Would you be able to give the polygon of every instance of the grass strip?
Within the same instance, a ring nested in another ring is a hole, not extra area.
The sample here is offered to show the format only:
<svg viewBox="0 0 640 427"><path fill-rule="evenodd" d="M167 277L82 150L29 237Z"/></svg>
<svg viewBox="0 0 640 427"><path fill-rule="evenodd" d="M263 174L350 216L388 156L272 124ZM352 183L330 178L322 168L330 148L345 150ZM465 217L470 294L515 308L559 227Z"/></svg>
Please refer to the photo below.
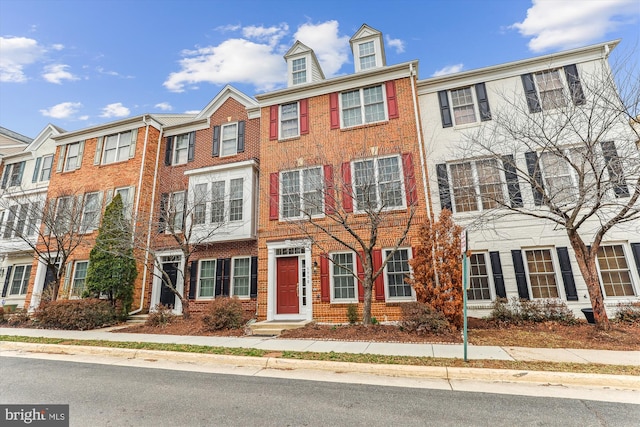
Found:
<svg viewBox="0 0 640 427"><path fill-rule="evenodd" d="M572 363L564 362L485 360L470 360L466 363L461 359L424 357L396 356L328 352L324 353L317 352L277 351L246 348L239 348L221 347L181 344L112 341L98 340L84 340L0 335L0 341L83 346L169 351L190 353L262 357L276 357L287 359L342 362L399 365L449 367L481 368L580 373L640 376L640 366Z"/></svg>

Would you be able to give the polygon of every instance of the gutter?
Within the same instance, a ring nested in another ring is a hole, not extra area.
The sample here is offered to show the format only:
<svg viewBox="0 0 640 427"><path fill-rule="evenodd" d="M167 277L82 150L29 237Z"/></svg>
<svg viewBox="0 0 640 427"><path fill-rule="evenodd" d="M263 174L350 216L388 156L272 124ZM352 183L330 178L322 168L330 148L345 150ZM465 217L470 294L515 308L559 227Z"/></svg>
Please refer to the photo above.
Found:
<svg viewBox="0 0 640 427"><path fill-rule="evenodd" d="M411 85L415 118L416 124L416 128L418 140L422 173L422 178L425 197L425 202L427 214L433 223L432 212L431 199L427 176L429 175L426 166L426 148L424 145L424 141L422 137L422 129L420 119L414 78L416 74L412 64L409 64Z"/></svg>

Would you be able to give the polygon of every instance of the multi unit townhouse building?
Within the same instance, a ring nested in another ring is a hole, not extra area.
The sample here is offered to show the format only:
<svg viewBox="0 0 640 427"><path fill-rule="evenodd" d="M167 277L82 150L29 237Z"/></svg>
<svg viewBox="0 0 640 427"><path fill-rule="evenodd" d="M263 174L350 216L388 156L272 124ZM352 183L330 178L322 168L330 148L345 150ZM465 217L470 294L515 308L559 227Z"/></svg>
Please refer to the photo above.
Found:
<svg viewBox="0 0 640 427"><path fill-rule="evenodd" d="M76 211L76 226L65 225L79 235L79 242L60 268L59 298L81 296L89 256L104 207L119 192L125 203L125 215L132 220L138 265L133 312L147 312L160 304L172 306L175 312L203 310L209 301L221 296L236 296L259 321L293 321L345 322L350 304L363 311L366 277L373 273L371 313L381 322L400 319L402 303L415 300L415 292L406 282L420 224L447 208L469 232L471 272L469 298L470 315L484 316L498 296L531 299L560 298L576 312L590 305L587 289L566 231L539 216L502 214L507 211L540 210L554 197L576 197L571 188L582 188L578 171L550 156L549 149L500 130L504 122L527 126L559 116L566 106L579 116L596 98L616 99L614 86L601 93L588 76L609 75L608 55L617 41L449 75L418 80L418 60L387 66L382 33L365 24L350 39L355 71L348 74L326 79L312 47L296 41L286 54L287 87L250 97L226 85L199 114L148 114L67 133L49 125L24 152L3 156L4 175L12 184L21 158L32 161L21 173L36 192L48 193L43 212ZM640 228L637 220L609 229L597 254L598 275L608 309L623 301L637 301L640 294ZM623 203L633 195L635 171L626 166L638 161L637 139L621 115L592 147L605 187L602 199ZM19 247L2 256L3 290L17 306L35 307L52 275L47 265ZM8 223L21 222L37 228L37 219L25 215L17 200L13 209L4 209L0 238ZM562 134L553 145L568 161L581 154L580 141ZM599 217L585 221L585 244L597 228ZM485 141L497 141L502 150L487 154Z"/></svg>

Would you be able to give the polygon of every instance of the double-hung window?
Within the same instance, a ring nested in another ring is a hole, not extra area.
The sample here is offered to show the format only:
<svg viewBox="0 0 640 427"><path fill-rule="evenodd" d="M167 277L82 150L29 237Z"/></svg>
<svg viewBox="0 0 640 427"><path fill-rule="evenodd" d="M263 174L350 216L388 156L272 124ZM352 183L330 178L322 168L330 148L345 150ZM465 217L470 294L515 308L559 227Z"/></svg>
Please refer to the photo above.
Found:
<svg viewBox="0 0 640 427"><path fill-rule="evenodd" d="M105 136L104 151L102 158L102 164L107 164L122 161L129 159L131 140L131 131Z"/></svg>
<svg viewBox="0 0 640 427"><path fill-rule="evenodd" d="M177 232L183 230L184 220L185 196L185 191L178 192L172 193L170 201L170 221L174 232Z"/></svg>
<svg viewBox="0 0 640 427"><path fill-rule="evenodd" d="M71 296L81 297L85 287L85 282L89 261L76 261L75 266L73 277L71 292Z"/></svg>
<svg viewBox="0 0 640 427"><path fill-rule="evenodd" d="M287 138L296 137L300 135L299 126L299 105L297 101L292 103L284 104L280 106L280 134L281 138Z"/></svg>
<svg viewBox="0 0 640 427"><path fill-rule="evenodd" d="M85 194L84 201L83 211L81 223L81 229L86 232L90 232L98 227L100 211L100 193L96 192Z"/></svg>
<svg viewBox="0 0 640 427"><path fill-rule="evenodd" d="M471 87L467 87L465 88L456 89L450 91L455 124L458 125L477 122L474 103Z"/></svg>
<svg viewBox="0 0 640 427"><path fill-rule="evenodd" d="M233 265L232 290L232 296L235 296L239 298L249 298L250 294L250 269L251 257L244 257L242 258L233 258Z"/></svg>
<svg viewBox="0 0 640 427"><path fill-rule="evenodd" d="M486 258L485 253L473 253L470 257L469 261L470 265L469 288L467 291L467 298L474 301L485 300L491 300L490 284Z"/></svg>
<svg viewBox="0 0 640 427"><path fill-rule="evenodd" d="M356 280L354 274L356 270L355 265L354 254L350 252L343 253L336 253L332 254L332 266L331 270L332 292L332 301L356 301L357 297L356 288Z"/></svg>
<svg viewBox="0 0 640 427"><path fill-rule="evenodd" d="M595 196L598 191L598 184L595 171L603 168L602 160L599 154L588 154L586 147L575 147L556 152L542 152L540 158L546 191L553 203L559 206L574 203L581 191L586 199L591 195Z"/></svg>
<svg viewBox="0 0 640 427"><path fill-rule="evenodd" d="M211 223L222 223L225 219L225 181L217 181L212 183L212 188L211 195L212 193L211 214Z"/></svg>
<svg viewBox="0 0 640 427"><path fill-rule="evenodd" d="M615 245L604 245L599 247L597 255L598 266L601 278L601 282L604 288L606 297L627 297L635 295L631 276L631 272L625 256L623 245L617 244Z"/></svg>
<svg viewBox="0 0 640 427"><path fill-rule="evenodd" d="M292 61L292 81L293 85L301 84L306 83L307 79L306 80L307 75L306 58L299 58Z"/></svg>
<svg viewBox="0 0 640 427"><path fill-rule="evenodd" d="M411 273L409 265L409 249L398 249L390 258L385 268L385 278L388 296L390 300L409 300L414 298L411 285L405 279L409 278ZM384 250L385 259L390 254L391 250Z"/></svg>
<svg viewBox="0 0 640 427"><path fill-rule="evenodd" d="M322 169L319 167L283 172L281 174L281 217L288 219L319 215L323 212L323 186Z"/></svg>
<svg viewBox="0 0 640 427"><path fill-rule="evenodd" d="M237 150L238 144L238 124L237 123L222 125L220 157L235 155L239 151Z"/></svg>
<svg viewBox="0 0 640 427"><path fill-rule="evenodd" d="M241 221L243 218L243 178L230 179L229 204L229 221Z"/></svg>
<svg viewBox="0 0 640 427"><path fill-rule="evenodd" d="M65 196L57 199L57 205L56 209L55 218L56 234L60 235L65 233L69 231L72 223L74 211L73 207L74 201L74 196Z"/></svg>
<svg viewBox="0 0 640 427"><path fill-rule="evenodd" d="M9 164L5 166L3 175L2 180L1 188L17 186L21 185L22 181L22 177L25 166L25 161L17 163Z"/></svg>
<svg viewBox="0 0 640 427"><path fill-rule="evenodd" d="M385 95L382 85L379 85L341 93L341 110L343 127L350 127L365 124L378 122L386 120Z"/></svg>
<svg viewBox="0 0 640 427"><path fill-rule="evenodd" d="M53 159L53 155L49 155L42 158L42 163L41 170L39 176L39 181L47 181L50 179L52 167Z"/></svg>
<svg viewBox="0 0 640 427"><path fill-rule="evenodd" d="M200 225L205 224L206 220L207 190L207 183L195 184L193 208L193 221L194 225Z"/></svg>
<svg viewBox="0 0 640 427"><path fill-rule="evenodd" d="M560 75L560 71L557 69L555 70L543 71L535 74L536 85L540 96L542 109L545 110L566 106L566 98L563 90L564 86Z"/></svg>
<svg viewBox="0 0 640 427"><path fill-rule="evenodd" d="M115 190L115 194L120 194L122 200L123 206L123 211L124 215L127 220L131 219L133 207L134 187L122 187L124 188L119 188Z"/></svg>
<svg viewBox="0 0 640 427"><path fill-rule="evenodd" d="M15 204L15 205L10 206L6 213L6 221L4 224L3 238L6 239L11 238L15 230L14 230L16 218L18 213L19 205Z"/></svg>
<svg viewBox="0 0 640 427"><path fill-rule="evenodd" d="M559 298L559 294L552 255L550 249L533 249L525 251L526 263L528 271L529 281L533 298Z"/></svg>
<svg viewBox="0 0 640 427"><path fill-rule="evenodd" d="M358 46L358 56L360 67L360 71L362 71L376 67L376 54L375 50L374 41L367 41L369 42L360 43Z"/></svg>
<svg viewBox="0 0 640 427"><path fill-rule="evenodd" d="M399 158L398 156L380 158L357 161L353 161L354 183L354 187L357 210L364 211L370 209L380 209L403 208L405 204L405 198L403 194L403 184Z"/></svg>
<svg viewBox="0 0 640 427"><path fill-rule="evenodd" d="M198 298L214 298L215 285L216 260L200 260L199 263L200 270L198 280Z"/></svg>
<svg viewBox="0 0 640 427"><path fill-rule="evenodd" d="M73 143L68 145L67 147L64 165L64 171L71 171L79 168L79 164L80 144L78 141L77 143Z"/></svg>
<svg viewBox="0 0 640 427"><path fill-rule="evenodd" d="M24 203L20 205L18 213L17 219L14 236L19 237L19 236L28 235L28 229L26 234L25 231L25 226L29 225L27 223L29 212L29 203Z"/></svg>
<svg viewBox="0 0 640 427"><path fill-rule="evenodd" d="M450 164L451 178L455 210L457 212L465 212L497 208L505 203L504 185L502 179L501 167L496 159L485 159L468 162Z"/></svg>
<svg viewBox="0 0 640 427"><path fill-rule="evenodd" d="M13 276L11 280L11 286L9 291L9 295L22 295L26 294L27 289L32 267L31 265L18 265L13 268Z"/></svg>
<svg viewBox="0 0 640 427"><path fill-rule="evenodd" d="M177 135L174 142L173 165L178 165L187 163L188 158L189 138L189 133L185 134Z"/></svg>

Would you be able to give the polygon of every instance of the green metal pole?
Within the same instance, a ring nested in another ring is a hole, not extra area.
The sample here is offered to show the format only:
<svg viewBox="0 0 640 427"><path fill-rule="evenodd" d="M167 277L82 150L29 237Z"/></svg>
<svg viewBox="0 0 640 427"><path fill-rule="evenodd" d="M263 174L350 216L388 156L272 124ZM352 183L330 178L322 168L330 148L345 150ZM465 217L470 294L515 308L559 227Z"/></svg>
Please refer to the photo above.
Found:
<svg viewBox="0 0 640 427"><path fill-rule="evenodd" d="M464 356L464 361L467 362L467 345L468 341L467 332L467 274L467 258L466 251L463 255L463 308L463 334Z"/></svg>

